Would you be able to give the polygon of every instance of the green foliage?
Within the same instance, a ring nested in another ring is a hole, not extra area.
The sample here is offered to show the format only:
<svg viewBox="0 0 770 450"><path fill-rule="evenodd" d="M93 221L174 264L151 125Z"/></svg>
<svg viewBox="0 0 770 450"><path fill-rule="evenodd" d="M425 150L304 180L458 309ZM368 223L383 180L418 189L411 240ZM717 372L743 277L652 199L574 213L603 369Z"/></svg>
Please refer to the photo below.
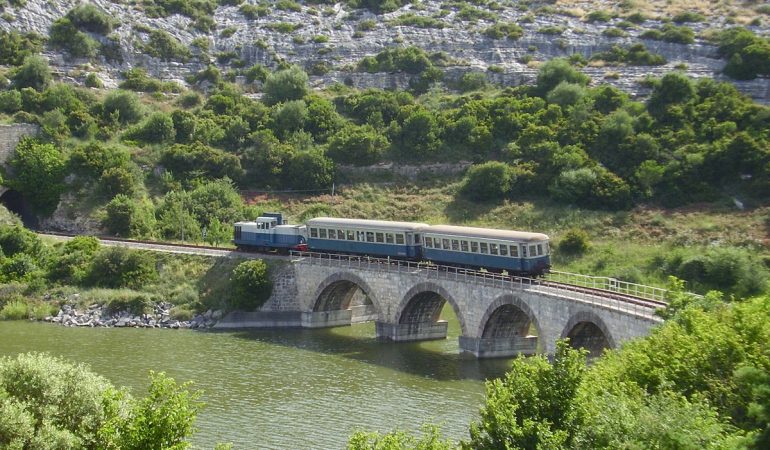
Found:
<svg viewBox="0 0 770 450"><path fill-rule="evenodd" d="M330 139L327 154L334 162L341 164L348 164L360 166L370 165L379 162L383 155L389 144L387 139L376 131L373 127L367 125L363 126L352 126L344 128Z"/></svg>
<svg viewBox="0 0 770 450"><path fill-rule="evenodd" d="M56 209L61 194L64 190L64 177L67 163L65 157L59 149L52 144L44 144L30 138L23 138L16 147L15 153L10 163L14 171L14 178L8 181L12 187L25 195L36 210L42 214L50 214Z"/></svg>
<svg viewBox="0 0 770 450"><path fill-rule="evenodd" d="M130 450L138 450L151 448L170 449L184 449L190 446L186 439L193 433L195 417L203 404L199 400L201 391L190 391L191 383L177 384L174 379L167 376L163 372L157 373L150 371L151 383L146 397L130 402L129 410L124 414L116 414L100 429L100 436L106 448L118 448ZM106 397L118 402L125 401L126 393L112 391Z"/></svg>
<svg viewBox="0 0 770 450"><path fill-rule="evenodd" d="M685 44L690 44L694 42L694 33L692 29L686 26L678 26L671 24L664 24L660 30L647 30L639 36L644 39L661 40L667 42Z"/></svg>
<svg viewBox="0 0 770 450"><path fill-rule="evenodd" d="M264 100L267 104L272 105L281 102L300 99L306 95L308 90L307 84L308 80L307 74L300 68L296 66L292 66L291 68L277 71L267 76L263 88L264 96Z"/></svg>
<svg viewBox="0 0 770 450"><path fill-rule="evenodd" d="M114 91L107 95L104 101L103 109L104 119L109 121L113 118L123 124L128 124L138 122L143 115L143 109L137 96L131 91Z"/></svg>
<svg viewBox="0 0 770 450"><path fill-rule="evenodd" d="M29 318L29 313L27 303L21 299L11 299L4 304L0 310L0 320L20 320ZM2 436L6 433L0 432L0 444L3 441ZM2 421L3 412L0 411L0 424ZM2 427L1 423L0 427Z"/></svg>
<svg viewBox="0 0 770 450"><path fill-rule="evenodd" d="M99 177L105 170L116 167L120 167L128 165L130 160L130 155L128 151L121 147L115 146L106 146L98 142L93 142L89 144L77 147L72 151L69 161L70 169L78 175L93 179Z"/></svg>
<svg viewBox="0 0 770 450"><path fill-rule="evenodd" d="M684 11L677 14L672 17L672 21L676 23L701 22L703 22L706 20L704 15L700 13L691 11Z"/></svg>
<svg viewBox="0 0 770 450"><path fill-rule="evenodd" d="M391 125L390 131L392 146L392 153L404 160L428 160L433 159L441 144L440 137L441 129L435 115L430 111L420 108L416 108L408 115L399 126Z"/></svg>
<svg viewBox="0 0 770 450"><path fill-rule="evenodd" d="M79 4L67 13L66 17L79 29L103 35L109 34L115 25L112 19L94 5L85 3L87 4Z"/></svg>
<svg viewBox="0 0 770 450"><path fill-rule="evenodd" d="M587 96L587 89L578 84L562 81L557 85L548 93L546 98L549 103L558 104L563 110L579 103Z"/></svg>
<svg viewBox="0 0 770 450"><path fill-rule="evenodd" d="M334 163L320 151L314 150L295 152L285 162L282 173L283 182L286 187L299 190L323 190L331 187L334 179Z"/></svg>
<svg viewBox="0 0 770 450"><path fill-rule="evenodd" d="M39 237L34 233L24 228L19 224L14 225L4 225L0 226L0 250L2 250L2 255L6 257L11 257L21 253L31 255L37 255L41 251L42 245Z"/></svg>
<svg viewBox="0 0 770 450"><path fill-rule="evenodd" d="M88 285L112 288L131 287L135 288L148 285L158 279L155 257L151 252L138 251L118 246L101 248L93 257L85 281Z"/></svg>
<svg viewBox="0 0 770 450"><path fill-rule="evenodd" d="M558 247L558 251L568 255L582 255L588 250L590 246L588 233L581 229L574 228L567 231L559 242Z"/></svg>
<svg viewBox="0 0 770 450"><path fill-rule="evenodd" d="M549 92L561 82L566 82L584 86L589 83L589 78L571 66L567 60L559 58L555 58L542 65L537 76L537 82L536 89L539 95L544 95Z"/></svg>
<svg viewBox="0 0 770 450"><path fill-rule="evenodd" d="M595 53L591 56L591 60L600 60L608 63L623 64L642 66L654 66L666 64L665 58L659 54L651 53L643 44L639 43L626 48L614 44L611 49L607 51Z"/></svg>
<svg viewBox="0 0 770 450"><path fill-rule="evenodd" d="M147 398L134 399L124 390L117 390L104 378L91 372L86 366L73 364L59 358L37 353L29 353L0 359L0 437L0 445L4 448L32 448L63 449L67 448L142 449L150 448L167 449L181 449L189 446L185 439L193 432L192 424L201 405L198 400L200 393L196 391L190 392L188 383L180 386L163 374L151 374L151 384Z"/></svg>
<svg viewBox="0 0 770 450"><path fill-rule="evenodd" d="M421 436L415 436L407 432L398 430L383 434L376 432L369 432L359 431L353 434L350 438L347 445L347 450L398 450L407 449L430 450L448 450L456 448L452 441L442 439L439 428L434 425L427 424L422 426L422 430Z"/></svg>
<svg viewBox="0 0 770 450"><path fill-rule="evenodd" d="M133 68L123 73L125 80L118 86L121 89L131 90L141 92L180 92L181 88L176 82L163 82L155 78L150 77L144 68Z"/></svg>
<svg viewBox="0 0 770 450"><path fill-rule="evenodd" d="M770 275L750 253L744 250L725 248L714 248L689 258L684 258L676 252L669 255L663 266L665 271L689 282L695 291L717 290L742 297L754 295L764 292L767 286L767 279Z"/></svg>
<svg viewBox="0 0 770 450"><path fill-rule="evenodd" d="M146 14L150 17L167 17L174 14L179 14L188 17L194 21L194 26L198 31L206 32L215 28L215 24L213 20L212 16L218 4L217 1L211 0L142 0Z"/></svg>
<svg viewBox="0 0 770 450"><path fill-rule="evenodd" d="M97 238L89 236L78 236L67 242L63 245L57 246L55 257L50 259L48 270L48 278L53 281L58 281L65 283L79 284L83 282L88 272L88 269L92 258L99 248L99 242Z"/></svg>
<svg viewBox="0 0 770 450"><path fill-rule="evenodd" d="M496 161L490 161L479 165L475 165L471 167L465 177L461 192L468 197L474 200L480 200L484 201L495 200L499 200L505 197L509 194L513 184L514 173L511 167L504 163Z"/></svg>
<svg viewBox="0 0 770 450"><path fill-rule="evenodd" d="M161 144L169 144L174 142L176 131L174 123L171 116L162 112L154 112L144 122L131 129L124 135L124 139L140 141L144 143Z"/></svg>
<svg viewBox="0 0 770 450"><path fill-rule="evenodd" d="M753 79L760 75L770 75L770 41L766 38L759 36L744 28L732 28L721 33L718 37L720 55L728 59L728 62L724 69L724 73L733 78L743 80Z"/></svg>
<svg viewBox="0 0 770 450"><path fill-rule="evenodd" d="M99 42L94 39L84 32L79 30L77 26L67 17L62 17L53 22L49 30L49 38L48 43L54 48L64 50L73 56L78 57L86 57L90 58L96 56L100 47Z"/></svg>
<svg viewBox="0 0 770 450"><path fill-rule="evenodd" d="M588 22L607 22L612 19L612 15L610 12L603 10L596 10L588 13L584 19Z"/></svg>
<svg viewBox="0 0 770 450"><path fill-rule="evenodd" d="M12 79L14 88L18 89L31 88L37 91L41 91L49 85L52 79L51 71L46 60L38 56L30 56L25 58L23 64L18 69L13 72Z"/></svg>
<svg viewBox="0 0 770 450"><path fill-rule="evenodd" d="M126 237L148 237L152 235L155 227L155 218L152 206L145 201L135 200L124 194L117 194L106 206L105 216L102 220L102 224L111 234Z"/></svg>
<svg viewBox="0 0 770 450"><path fill-rule="evenodd" d="M482 34L493 39L501 39L506 38L512 40L516 40L522 37L524 30L519 25L512 23L508 23L498 22L482 31Z"/></svg>
<svg viewBox="0 0 770 450"><path fill-rule="evenodd" d="M111 387L107 380L89 371L85 366L70 364L61 359L41 354L31 353L0 359L0 390L3 400L0 405L0 445L6 448L95 448L99 446L99 428L109 419L105 408L103 393Z"/></svg>
<svg viewBox="0 0 770 450"><path fill-rule="evenodd" d="M232 309L248 311L252 311L258 309L265 303L272 293L272 282L269 276L267 266L263 260L249 260L240 263L233 271L231 278L232 288L232 293L230 305Z"/></svg>
<svg viewBox="0 0 770 450"><path fill-rule="evenodd" d="M106 194L110 197L120 194L131 196L138 190L140 182L139 177L135 170L130 165L111 167L103 171L99 179L99 183Z"/></svg>
<svg viewBox="0 0 770 450"><path fill-rule="evenodd" d="M39 53L42 49L43 37L35 33L30 33L22 34L13 30L8 31L4 30L0 30L0 64L14 66L21 66L26 58Z"/></svg>
<svg viewBox="0 0 770 450"><path fill-rule="evenodd" d="M391 24L395 26L403 26L427 29L441 29L445 27L444 21L431 17L418 15L410 12L400 15L395 19L389 22Z"/></svg>
<svg viewBox="0 0 770 450"><path fill-rule="evenodd" d="M164 61L178 61L185 62L190 59L192 55L188 48L177 39L165 31L158 29L152 29L149 33L149 37L147 42L143 47L144 51L150 55L159 58Z"/></svg>
<svg viewBox="0 0 770 450"><path fill-rule="evenodd" d="M92 88L103 88L103 84L102 82L96 74L92 72L87 75L84 81L84 85L87 87Z"/></svg>
<svg viewBox="0 0 770 450"><path fill-rule="evenodd" d="M578 389L586 371L584 352L571 349L566 341L558 341L552 364L543 356L514 360L511 369L504 378L486 382L486 401L480 412L480 419L472 423L470 429L470 441L463 443L464 448L558 449L570 447L583 421L582 412L579 406Z"/></svg>
<svg viewBox="0 0 770 450"><path fill-rule="evenodd" d="M404 48L397 47L385 49L373 57L366 57L361 60L358 65L358 70L372 73L379 72L387 72L402 71L412 74L418 74L433 66L430 59L423 49L413 46Z"/></svg>
<svg viewBox="0 0 770 450"><path fill-rule="evenodd" d="M192 181L198 178L204 178L215 179L227 177L233 180L238 180L244 175L238 157L215 148L198 143L188 145L178 144L164 149L160 162L164 167L180 179Z"/></svg>

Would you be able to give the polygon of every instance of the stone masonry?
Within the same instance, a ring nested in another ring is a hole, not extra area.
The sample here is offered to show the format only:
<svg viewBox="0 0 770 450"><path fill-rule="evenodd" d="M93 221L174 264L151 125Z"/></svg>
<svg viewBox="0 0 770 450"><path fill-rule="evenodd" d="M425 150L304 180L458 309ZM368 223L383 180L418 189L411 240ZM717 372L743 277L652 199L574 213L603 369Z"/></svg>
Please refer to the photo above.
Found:
<svg viewBox="0 0 770 450"><path fill-rule="evenodd" d="M409 341L446 338L446 324L438 319L445 302L450 304L461 326L460 348L479 357L507 356L540 352L553 354L557 339L567 337L585 342L598 342L601 347L616 347L621 342L648 334L651 328L660 322L651 308L631 305L621 301L529 283L521 283L427 269L405 264L383 264L365 259L340 261L304 258L295 258L275 284L273 296L258 313L243 313L221 321L219 327L256 326L282 326L321 327L348 325L354 321L355 300L363 291L371 317L375 319L378 338L395 341ZM593 331L593 336L585 336L586 330Z"/></svg>

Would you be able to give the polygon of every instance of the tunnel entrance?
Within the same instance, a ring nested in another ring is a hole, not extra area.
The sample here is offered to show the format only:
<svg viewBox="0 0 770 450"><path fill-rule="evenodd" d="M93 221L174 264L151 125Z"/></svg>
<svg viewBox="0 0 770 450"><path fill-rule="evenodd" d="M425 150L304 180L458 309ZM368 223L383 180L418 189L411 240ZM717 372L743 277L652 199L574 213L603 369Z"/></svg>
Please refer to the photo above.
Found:
<svg viewBox="0 0 770 450"><path fill-rule="evenodd" d="M566 336L569 340L570 345L574 348L583 348L589 351L588 356L592 358L600 356L605 348L611 348L609 340L602 330L594 322L578 322Z"/></svg>
<svg viewBox="0 0 770 450"><path fill-rule="evenodd" d="M0 196L0 203L13 213L20 217L24 226L31 229L37 229L39 225L39 221L35 213L33 212L29 203L20 192L13 190L8 190Z"/></svg>

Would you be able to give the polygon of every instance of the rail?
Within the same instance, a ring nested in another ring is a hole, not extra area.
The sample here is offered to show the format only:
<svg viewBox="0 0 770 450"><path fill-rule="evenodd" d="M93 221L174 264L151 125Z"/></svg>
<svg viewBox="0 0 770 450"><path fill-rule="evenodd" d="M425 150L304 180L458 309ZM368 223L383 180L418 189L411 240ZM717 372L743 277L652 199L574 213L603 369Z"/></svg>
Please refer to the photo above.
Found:
<svg viewBox="0 0 770 450"><path fill-rule="evenodd" d="M490 272L438 265L432 263L408 261L396 259L326 253L292 251L290 254L292 262L307 262L318 265L343 268L372 270L373 271L419 275L426 279L431 279L470 283L482 286L516 290L534 290L560 295L569 290L571 299L629 314L656 320L655 310L664 306L649 299L640 298L636 299L632 298L633 294L617 291L610 291L597 287L565 285L565 287L553 286L556 282L524 277L504 275Z"/></svg>
<svg viewBox="0 0 770 450"><path fill-rule="evenodd" d="M545 279L550 281L616 293L647 300L665 303L668 292L667 289L628 282L608 277L598 277L573 273L556 271L551 271L545 275Z"/></svg>

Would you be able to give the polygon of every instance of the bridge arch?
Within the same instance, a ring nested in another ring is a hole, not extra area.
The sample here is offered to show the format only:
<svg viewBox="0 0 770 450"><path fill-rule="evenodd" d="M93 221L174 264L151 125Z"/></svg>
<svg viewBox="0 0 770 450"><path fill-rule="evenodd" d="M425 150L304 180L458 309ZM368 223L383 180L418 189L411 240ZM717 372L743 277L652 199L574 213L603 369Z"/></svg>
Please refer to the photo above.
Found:
<svg viewBox="0 0 770 450"><path fill-rule="evenodd" d="M462 310L453 296L444 287L432 282L421 282L409 289L402 299L398 307L395 319L398 324L415 323L435 322L439 319L441 310L445 301L450 304L459 322L461 329L461 335L467 335L467 328L465 318Z"/></svg>
<svg viewBox="0 0 770 450"><path fill-rule="evenodd" d="M580 311L571 316L561 334L561 339L569 338L571 346L577 348L586 348L589 352L589 356L593 357L600 356L602 352L605 348L616 348L615 340L602 318L593 312L587 311Z"/></svg>
<svg viewBox="0 0 770 450"><path fill-rule="evenodd" d="M515 295L509 294L504 294L493 301L486 310L479 324L478 336L482 338L510 338L518 336L524 337L528 334L531 324L535 327L539 341L543 338L540 324L535 313L525 301Z"/></svg>
<svg viewBox="0 0 770 450"><path fill-rule="evenodd" d="M317 288L312 298L313 303L311 310L315 312L322 311L344 310L349 308L354 296L360 289L372 303L378 315L381 315L381 306L379 301L375 295L373 289L360 277L353 273L347 272L337 272L326 278Z"/></svg>

